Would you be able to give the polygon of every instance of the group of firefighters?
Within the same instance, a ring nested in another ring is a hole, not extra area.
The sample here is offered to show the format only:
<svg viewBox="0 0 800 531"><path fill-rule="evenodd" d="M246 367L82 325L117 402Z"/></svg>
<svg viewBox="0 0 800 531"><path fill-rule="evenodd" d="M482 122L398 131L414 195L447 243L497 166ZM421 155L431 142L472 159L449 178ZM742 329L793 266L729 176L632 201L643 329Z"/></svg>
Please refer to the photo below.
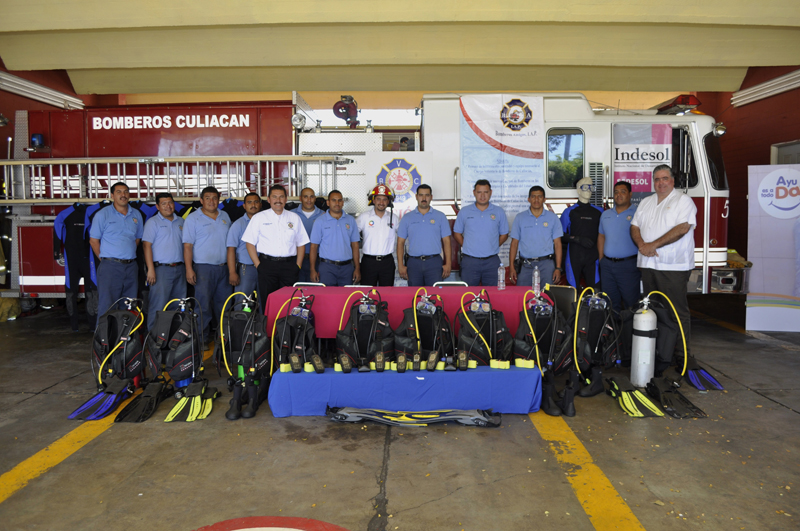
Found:
<svg viewBox="0 0 800 531"><path fill-rule="evenodd" d="M219 314L232 289L248 294L257 291L260 302L277 289L299 282L318 282L327 286L364 285L393 286L396 272L412 286L427 286L450 276L453 263L451 236L461 246L460 278L469 285L497 286L500 247L510 236L511 280L530 287L536 269L542 283L559 283L566 269L566 280L576 288L582 279L587 286L600 287L608 294L616 310L634 305L639 296L641 278L645 294L655 289L669 294L688 330L688 306L685 289L689 271L694 267L693 240L696 209L692 201L674 188L674 175L668 166L658 166L652 174L656 192L637 207L631 204L631 185L623 180L614 186L614 208L605 211L589 202L594 187L588 177L577 182L578 201L558 216L545 207L545 189L532 185L528 195L529 208L517 214L510 228L505 211L492 202L491 182L479 179L472 188L475 201L459 210L452 232L445 214L431 207L433 192L429 185L420 184L416 192L417 207L398 219L391 208L394 193L382 183L369 192L370 208L355 218L343 211L345 197L336 189L327 194L327 211L318 208L314 189L302 189L299 208L288 210L286 189L276 184L268 190L269 209L262 210L262 197L252 192L243 198L244 215L232 223L229 215L219 207L220 193L211 186L201 191L201 207L184 218L176 214L174 199L168 192L156 195L157 213L144 222L142 213L129 205L129 189L123 182L111 186L112 205L99 211L90 227L90 244L99 261L97 268L98 308L102 314L119 298L138 296L136 249L142 241L149 289L148 328L154 324L155 312L169 301L186 297L189 283L202 310L204 333L207 341L212 314ZM562 250L562 237L566 244L566 254Z"/></svg>

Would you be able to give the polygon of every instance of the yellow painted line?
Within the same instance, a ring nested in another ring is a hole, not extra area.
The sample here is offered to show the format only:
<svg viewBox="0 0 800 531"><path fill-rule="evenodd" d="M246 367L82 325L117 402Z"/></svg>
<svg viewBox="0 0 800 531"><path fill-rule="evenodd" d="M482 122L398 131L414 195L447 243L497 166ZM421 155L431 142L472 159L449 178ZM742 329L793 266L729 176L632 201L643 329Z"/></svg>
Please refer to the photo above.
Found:
<svg viewBox="0 0 800 531"><path fill-rule="evenodd" d="M66 459L105 431L113 424L116 414L112 414L104 418L96 421L84 421L79 426L56 441L49 446L30 457L7 472L0 476L0 504L16 492L24 487L32 480L43 474ZM118 407L119 411L140 392L137 392Z"/></svg>
<svg viewBox="0 0 800 531"><path fill-rule="evenodd" d="M561 417L552 417L541 412L528 414L541 438L548 442L558 461L567 474L568 479L577 498L596 531L626 530L632 531L645 529L599 467L594 463L590 454L575 434Z"/></svg>
<svg viewBox="0 0 800 531"><path fill-rule="evenodd" d="M712 324L714 324L741 334L747 334L746 330L736 325L714 318L700 312L691 309L691 315L704 320Z"/></svg>

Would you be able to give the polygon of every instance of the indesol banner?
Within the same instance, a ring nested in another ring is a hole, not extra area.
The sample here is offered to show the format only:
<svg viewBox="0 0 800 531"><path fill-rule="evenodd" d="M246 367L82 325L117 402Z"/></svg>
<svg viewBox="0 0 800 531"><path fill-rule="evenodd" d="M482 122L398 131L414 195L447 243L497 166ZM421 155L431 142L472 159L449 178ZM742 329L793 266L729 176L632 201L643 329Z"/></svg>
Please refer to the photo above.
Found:
<svg viewBox="0 0 800 531"><path fill-rule="evenodd" d="M671 165L672 129L669 124L614 124L614 143L612 156L613 160L614 184L620 181L626 181L630 183L632 188L632 203L636 204L653 192L652 181L652 172L655 167L661 164Z"/></svg>

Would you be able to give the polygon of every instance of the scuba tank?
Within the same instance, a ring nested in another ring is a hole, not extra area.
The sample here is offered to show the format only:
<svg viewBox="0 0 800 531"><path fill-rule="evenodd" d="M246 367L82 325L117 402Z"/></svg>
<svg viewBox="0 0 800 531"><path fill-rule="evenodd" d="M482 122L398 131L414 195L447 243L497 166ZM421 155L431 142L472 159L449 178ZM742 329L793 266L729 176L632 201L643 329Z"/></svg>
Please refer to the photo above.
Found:
<svg viewBox="0 0 800 531"><path fill-rule="evenodd" d="M637 387L645 387L654 375L656 352L656 342L658 323L658 317L655 311L649 308L650 304L647 296L640 304L633 316L633 333L631 351L631 372L630 379L632 384Z"/></svg>

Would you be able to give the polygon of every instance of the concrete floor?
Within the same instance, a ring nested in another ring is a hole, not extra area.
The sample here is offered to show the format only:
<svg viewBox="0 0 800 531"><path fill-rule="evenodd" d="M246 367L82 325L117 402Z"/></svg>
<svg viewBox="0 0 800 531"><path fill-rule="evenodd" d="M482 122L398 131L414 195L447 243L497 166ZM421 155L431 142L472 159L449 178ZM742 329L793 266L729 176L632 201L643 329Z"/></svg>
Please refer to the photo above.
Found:
<svg viewBox="0 0 800 531"><path fill-rule="evenodd" d="M155 530L191 530L223 520L248 516L298 516L329 522L351 530L557 530L627 529L605 505L601 493L592 501L572 482L590 469L589 464L569 465L568 446L580 442L643 528L650 530L697 529L798 530L800 519L800 337L793 335L758 339L700 320L693 320L693 351L728 390L702 393L685 385L685 394L710 416L699 420L632 419L624 415L614 400L604 395L575 401L579 415L567 421L565 441L545 441L533 424L549 419L542 413L504 416L501 429L477 429L451 424L422 428L335 424L322 417L273 418L265 405L254 420L226 422L228 392L218 401L209 419L193 423L163 424L167 403L144 424L114 424L71 454L51 448L52 465L19 490L12 483L33 456L82 425L65 417L94 392L89 365L89 333L71 334L64 310L54 310L0 325L0 475L0 490L16 491L0 503L0 528L7 530L125 530L144 527ZM224 381L209 369L212 384L224 389Z"/></svg>

